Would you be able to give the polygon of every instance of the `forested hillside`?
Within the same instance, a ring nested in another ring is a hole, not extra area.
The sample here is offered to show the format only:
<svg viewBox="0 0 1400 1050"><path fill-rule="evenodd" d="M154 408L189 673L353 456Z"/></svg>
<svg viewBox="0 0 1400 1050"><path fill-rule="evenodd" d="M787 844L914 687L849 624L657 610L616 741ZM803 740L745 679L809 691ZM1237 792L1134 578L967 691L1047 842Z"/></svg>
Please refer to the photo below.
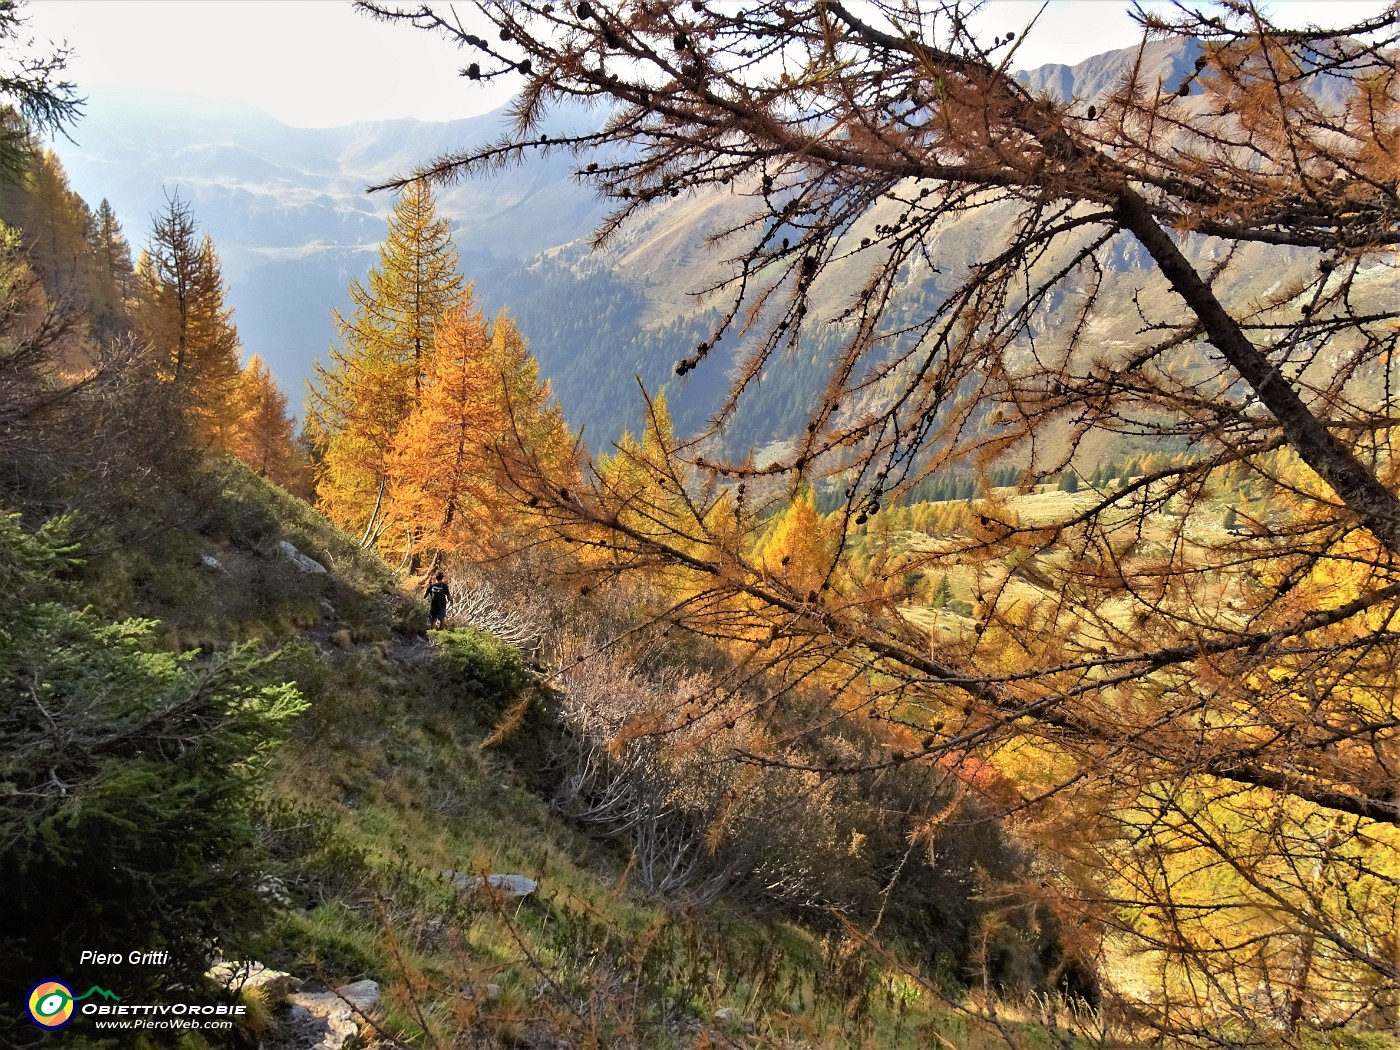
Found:
<svg viewBox="0 0 1400 1050"><path fill-rule="evenodd" d="M488 318L468 290L426 184L398 199L376 266L352 288L306 441L294 437L284 395L239 337L215 247L184 200L173 196L136 251L105 201L95 210L70 189L58 158L25 139L3 194L0 579L1 781L5 795L0 875L12 892L0 941L12 1004L0 1021L6 1046L332 1046L782 1045L811 1036L828 1046L889 1047L944 1032L980 1044L993 1037L962 1005L980 974L994 978L1019 1031L1087 1007L1095 977L1065 951L1053 916L1019 890L992 905L978 893L1026 874L1031 859L950 770L912 770L817 787L808 774L713 767L724 750L780 729L739 693L712 704L690 733L692 753L671 753L644 736L618 751L621 726L659 694L704 695L735 672L735 653L636 621L650 591L556 583L562 550L528 542L540 524L508 496L507 440L553 470L571 463L571 442L509 314ZM389 567L376 548L397 565L448 569L456 599L448 629L429 632L415 577ZM877 753L880 738L862 730L813 744L812 755ZM936 852L908 847L932 813L964 832ZM118 1007L233 1019L131 1026ZM792 719L829 701L821 683L794 692ZM356 987L354 1012L330 991L358 981ZM888 948L859 932L883 928Z"/></svg>
<svg viewBox="0 0 1400 1050"><path fill-rule="evenodd" d="M698 689L729 662L723 651L647 629L621 652L605 642L632 623L638 595L626 589L590 596L542 585L537 560L526 555L480 576L452 571L461 604L452 630L423 635L424 611L386 565L316 511L221 452L208 401L183 398L151 427L137 425L183 381L163 356L123 355L80 336L7 345L7 363L35 365L8 393L11 419L29 419L23 442L6 431L4 497L0 558L9 602L5 614L5 777L17 804L6 812L5 878L15 893L4 933L6 986L21 989L52 972L77 991L96 984L127 1002L230 1004L245 1010L232 1029L185 1033L182 1046L279 1046L308 1037L273 985L231 996L204 975L216 959L255 959L289 972L309 990L374 979L385 998L360 1024L369 1041L426 1045L678 1045L718 1038L778 1046L796 1032L821 1031L824 1045L887 1046L923 1031L976 1032L955 1009L983 951L1022 1027L1044 1011L1021 1005L1037 989L1092 993L1092 977L1065 962L1051 920L1027 897L1006 913L974 899L986 877L1014 878L1028 859L942 772L864 778L812 794L804 776L715 777L704 759L663 756L648 744L619 761L608 757L617 718L659 690ZM454 882L504 868L539 884L523 907L489 894L462 897ZM929 805L966 830L938 854L910 853L905 840ZM65 1046L167 1045L159 1030L112 1036L81 1015L64 1033ZM166 954L160 968L79 961L87 944L117 941ZM877 915L905 948L899 965L868 949L839 920L869 923ZM744 736L767 731L737 698L708 716ZM43 1045L43 1030L9 1014L2 1029L12 1046ZM539 669L578 649L595 651L547 688ZM906 984L901 965L938 975L939 998ZM81 352L96 365L91 384L54 366ZM11 276L42 308L42 293L13 258ZM71 438L102 420L106 428L90 445ZM858 752L877 743L855 734L838 745ZM897 868L902 890L893 900L884 885ZM467 625L475 621L513 640L507 644Z"/></svg>
<svg viewBox="0 0 1400 1050"><path fill-rule="evenodd" d="M83 127L62 54L23 37L16 9L0 7L0 44L19 70L0 90L0 843L3 1045L257 1050L462 1047L849 1050L1133 1047L1400 1050L1400 722L1396 686L1400 500L1393 446L1400 225L1400 15L1393 9L1336 31L1276 24L1251 4L1152 15L1142 48L1014 76L1015 33L971 29L959 5L474 4L470 10L361 4L368 16L441 34L462 49L464 79L518 83L514 122L340 128L307 137L245 111L211 147L196 118L159 109L94 136L127 185L149 182L153 136L199 157L201 180L164 188L143 229L77 191L48 140ZM278 384L288 347L249 333L232 268L325 337L302 358L311 379L303 406ZM226 217L257 219L226 254ZM345 174L362 170L386 184L370 199Z"/></svg>
<svg viewBox="0 0 1400 1050"><path fill-rule="evenodd" d="M255 111L133 96L94 97L74 143L54 143L79 186L95 197L108 196L124 223L145 225L178 190L219 244L241 326L298 407L303 382L334 337L330 308L348 309L345 291L371 259L392 200L366 191L428 157L496 137L506 122L504 112L443 124L403 121L296 130ZM731 186L661 199L600 252L589 251L591 232L609 205L573 176L578 165L560 150L509 173L483 173L442 189L442 205L467 274L488 313L510 307L563 405L570 426L583 426L595 451L644 422L634 376L653 392L666 384L680 434L698 434L723 403L726 369L676 378L674 366L707 339L726 301L694 297L718 275L723 252L705 249L704 239L726 224L736 200ZM899 209L881 206L851 229L821 295L828 308L812 316L801 348L770 373L718 438L732 455L795 437L830 376L825 364L855 323L832 324L861 287L859 242L896 221ZM1001 235L1001 221L951 222L929 246L935 268L910 273L901 292L912 310L945 296L986 239ZM1032 88L1092 105L1132 66L1136 52L1128 48L1069 66L1051 66L1022 76ZM1264 292L1282 269L1307 264L1285 248L1247 248L1247 263L1226 274L1228 300L1243 303ZM1190 71L1200 46L1190 39L1154 42L1144 74L1170 81ZM1113 328L1134 324L1134 283L1115 282L1101 307L1098 334L1110 342ZM607 110L554 109L535 131L557 141L604 122ZM1136 272L1142 260L1126 243L1104 261L1121 277ZM1379 297L1400 294L1389 270L1365 275ZM719 351L732 364L754 349L752 339L737 339ZM1193 263L1209 264L1213 247L1204 241L1186 246ZM1047 304L1038 324L1046 327L1069 298Z"/></svg>
<svg viewBox="0 0 1400 1050"><path fill-rule="evenodd" d="M1280 25L1249 3L1146 15L1144 45L1085 67L1086 81L1012 76L1016 32L981 33L958 6L616 5L476 6L492 30L468 32L439 13L366 2L371 14L438 33L464 48L480 78L520 77L519 121L502 140L428 159L407 176L448 184L572 149L582 178L616 206L598 237L615 257L646 268L649 298L682 315L685 292L715 291L713 328L674 364L678 382L648 396L646 428L570 472L510 463L509 484L581 562L582 587L620 576L658 589L646 619L722 641L753 670L741 680L838 684L805 727L736 748L742 763L830 775L931 765L962 770L1034 841L1048 901L1093 957L1107 1015L1166 1042L1307 1043L1322 1031L1394 1032L1397 872L1393 606L1400 514L1390 440L1395 340L1397 26L1393 10L1336 30ZM677 427L688 384L729 390L716 421L727 440L765 393L811 367L784 400L807 419L757 456L748 442L699 442ZM789 746L857 723L888 733L882 759L795 760ZM556 100L605 99L611 119L597 134L560 143L532 133ZM635 718L636 731L683 737L696 713L657 701ZM695 254L679 232L681 212L712 236L713 252ZM784 686L761 693L781 709Z"/></svg>

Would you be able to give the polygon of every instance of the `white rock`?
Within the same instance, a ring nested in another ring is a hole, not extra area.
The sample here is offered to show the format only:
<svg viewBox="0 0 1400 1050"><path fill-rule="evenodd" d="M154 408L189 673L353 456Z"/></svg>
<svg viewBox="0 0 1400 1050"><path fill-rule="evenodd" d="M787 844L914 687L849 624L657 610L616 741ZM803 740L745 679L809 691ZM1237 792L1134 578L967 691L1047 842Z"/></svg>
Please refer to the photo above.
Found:
<svg viewBox="0 0 1400 1050"><path fill-rule="evenodd" d="M210 968L207 975L225 987L236 991L243 990L256 991L266 999L277 999L300 987L302 981L285 972L270 969L258 962L236 962L222 961Z"/></svg>
<svg viewBox="0 0 1400 1050"><path fill-rule="evenodd" d="M266 875L257 883L256 888L259 894L273 901L281 907L291 907L292 900L288 892L284 881L274 876Z"/></svg>
<svg viewBox="0 0 1400 1050"><path fill-rule="evenodd" d="M222 564L218 559L211 555L207 554L201 554L201 563L207 568L214 571L224 571Z"/></svg>
<svg viewBox="0 0 1400 1050"><path fill-rule="evenodd" d="M379 1003L381 996L380 988L377 982L370 980L363 980L344 985L336 989L336 994L349 1002L357 1009L367 1013L373 1010Z"/></svg>
<svg viewBox="0 0 1400 1050"><path fill-rule="evenodd" d="M311 1050L341 1050L360 1034L353 1009L335 993L321 993L300 993L292 997L292 1005L288 1020L307 1038L299 1041L305 1046L309 1040Z"/></svg>
<svg viewBox="0 0 1400 1050"><path fill-rule="evenodd" d="M326 574L327 570L319 563L300 552L293 544L286 540L279 540L276 547L303 572L317 574Z"/></svg>
<svg viewBox="0 0 1400 1050"><path fill-rule="evenodd" d="M526 896L534 892L538 887L538 882L520 874L491 874L484 877L456 872L449 870L444 876L465 894L470 895L485 885L502 898L508 900Z"/></svg>

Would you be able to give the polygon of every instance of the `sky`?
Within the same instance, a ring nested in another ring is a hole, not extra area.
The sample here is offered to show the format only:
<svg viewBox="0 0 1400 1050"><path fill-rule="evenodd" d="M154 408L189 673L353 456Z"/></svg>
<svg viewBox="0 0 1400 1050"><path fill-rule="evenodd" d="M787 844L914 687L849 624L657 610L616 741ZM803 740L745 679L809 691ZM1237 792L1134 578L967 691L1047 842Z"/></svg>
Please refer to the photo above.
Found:
<svg viewBox="0 0 1400 1050"><path fill-rule="evenodd" d="M482 87L459 76L460 54L448 41L411 27L377 23L340 0L31 0L24 10L31 34L40 41L64 41L74 50L67 71L83 95L96 96L109 91L143 91L242 101L296 127L329 127L358 121L413 117L424 120L448 120L489 111L507 101L508 85ZM1136 43L1139 33L1127 13L1128 0L1051 0L1035 31L1028 35L1020 32L1041 7L1041 0L991 0L983 17L989 33L1017 32L1023 39L1016 64L1026 69L1049 62L1072 64L1100 52ZM1382 3L1330 0L1326 3L1275 3L1275 10L1300 12L1298 17L1344 20L1354 14L1374 12Z"/></svg>

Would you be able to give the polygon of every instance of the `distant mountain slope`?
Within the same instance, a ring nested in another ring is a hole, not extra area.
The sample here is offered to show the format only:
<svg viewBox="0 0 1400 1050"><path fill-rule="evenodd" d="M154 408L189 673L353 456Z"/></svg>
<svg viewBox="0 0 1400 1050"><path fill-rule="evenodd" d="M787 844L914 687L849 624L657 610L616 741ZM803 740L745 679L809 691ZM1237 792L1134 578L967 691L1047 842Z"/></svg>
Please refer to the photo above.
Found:
<svg viewBox="0 0 1400 1050"><path fill-rule="evenodd" d="M331 306L347 304L346 289L352 277L364 277L383 234L392 195L367 193L367 188L447 150L494 137L502 121L498 114L443 123L402 120L359 123L331 129L295 129L243 104L174 97L93 93L71 141L54 145L78 192L94 206L104 196L111 201L135 250L147 239L152 215L164 207L165 196L178 190L221 253L243 345L267 359L296 403L312 357L323 354L332 337ZM508 177L470 183L444 191L441 206L452 217L467 276L480 278L590 230L604 212L592 193L572 180L573 166L566 157L548 158ZM566 114L555 121L561 128L577 121Z"/></svg>
<svg viewBox="0 0 1400 1050"><path fill-rule="evenodd" d="M1086 102L1096 102L1115 89L1136 60L1139 50L1136 46L1093 56L1075 65L1049 64L1018 75L1021 82L1034 92L1041 92L1061 101L1078 98ZM1156 80L1174 90L1181 80L1194 71L1194 59L1202 52L1198 42L1173 39L1147 42L1141 49L1141 72L1148 82Z"/></svg>
<svg viewBox="0 0 1400 1050"><path fill-rule="evenodd" d="M348 282L366 273L383 233L391 195L366 193L366 187L437 157L496 137L504 124L502 112L446 123L405 120L358 123L331 129L295 129L240 103L94 94L73 142L56 146L77 190L93 204L108 196L135 247L145 240L151 216L177 187L222 253L243 345L268 360L296 405L313 358L324 354L333 337L331 306L345 306ZM706 248L703 240L750 205L739 186L657 202L601 251L590 251L591 233L610 207L574 178L575 161L555 153L496 176L474 179L442 191L439 206L452 220L465 271L489 311L510 305L573 425L584 425L595 449L642 422L634 375L652 391L666 384L678 431L698 431L716 407L730 371L717 359L684 380L674 379L673 362L693 351L719 303L696 300L695 291L718 280L729 252ZM790 435L825 380L826 357L841 336L841 328L824 323L799 354L768 374L726 437L731 446L761 445ZM1200 47L1192 41L1163 41L1095 56L1074 66L1050 65L1021 75L1026 86L1053 96L1093 101L1112 89L1136 61L1171 91L1192 68ZM910 275L910 297L935 296L998 235L994 216L946 227L933 247L943 273ZM1232 270L1231 298L1263 295L1292 261L1288 254L1254 245L1241 250L1246 266ZM860 257L854 256L824 279L829 315L836 315L860 286ZM1106 298L1133 327L1131 296L1151 279L1145 274L1114 282ZM602 113L576 109L557 114L542 133L595 126ZM1141 253L1125 239L1107 262L1122 276L1137 270ZM876 209L854 233L858 237L894 217ZM1106 344L1116 339L1113 306L1098 321ZM1188 253L1208 250L1188 240Z"/></svg>

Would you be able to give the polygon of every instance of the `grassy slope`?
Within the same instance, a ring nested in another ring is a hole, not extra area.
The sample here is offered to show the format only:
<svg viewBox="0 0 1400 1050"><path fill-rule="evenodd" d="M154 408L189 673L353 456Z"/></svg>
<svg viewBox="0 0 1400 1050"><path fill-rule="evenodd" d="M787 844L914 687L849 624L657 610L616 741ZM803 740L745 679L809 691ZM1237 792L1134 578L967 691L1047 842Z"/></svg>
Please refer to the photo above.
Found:
<svg viewBox="0 0 1400 1050"><path fill-rule="evenodd" d="M386 987L381 1037L417 1046L924 1046L938 1034L962 1048L1004 1044L933 1002L931 994L836 931L817 932L724 903L698 911L629 890L626 846L593 841L553 814L539 793L558 734L516 651L468 630L421 635L423 611L397 585L390 571L304 503L261 481L236 463L215 466L203 508L155 542L95 558L86 581L91 600L106 611L159 617L166 645L185 648L253 639L282 650L281 666L312 704L273 763L264 815L266 845L276 860L274 886L287 907L258 950L263 962L294 972L315 988L369 976ZM539 891L520 902L461 896L443 877L447 872L516 872L539 881ZM299 572L275 547L284 538L333 569L325 576ZM1045 1032L1019 1026L1028 1046L1048 1045ZM498 740L501 722L515 723L513 732ZM218 558L221 569L206 568L202 556Z"/></svg>

